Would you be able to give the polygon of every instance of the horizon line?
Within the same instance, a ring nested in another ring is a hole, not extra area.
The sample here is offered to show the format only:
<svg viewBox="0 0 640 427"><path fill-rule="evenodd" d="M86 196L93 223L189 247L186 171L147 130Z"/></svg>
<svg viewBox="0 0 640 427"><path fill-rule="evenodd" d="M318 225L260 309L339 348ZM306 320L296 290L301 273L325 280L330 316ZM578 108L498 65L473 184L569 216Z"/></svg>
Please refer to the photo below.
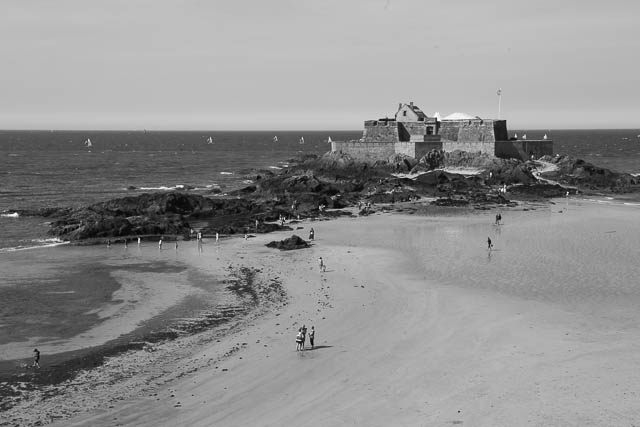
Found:
<svg viewBox="0 0 640 427"><path fill-rule="evenodd" d="M140 133L149 132L331 132L362 132L364 129L232 129L166 129L162 128L158 129L141 128L129 129L125 128L117 129L83 128L21 128L0 128L0 132L142 132ZM583 131L612 130L640 130L640 127L606 127L584 128L569 127L567 128L545 128L531 127L533 128L518 127L508 131Z"/></svg>

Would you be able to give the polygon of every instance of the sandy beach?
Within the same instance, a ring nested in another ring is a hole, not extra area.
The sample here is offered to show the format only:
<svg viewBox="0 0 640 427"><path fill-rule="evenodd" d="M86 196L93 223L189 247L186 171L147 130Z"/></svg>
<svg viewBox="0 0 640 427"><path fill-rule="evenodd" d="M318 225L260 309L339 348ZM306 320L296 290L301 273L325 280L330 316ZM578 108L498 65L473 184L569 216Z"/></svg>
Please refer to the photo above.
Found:
<svg viewBox="0 0 640 427"><path fill-rule="evenodd" d="M640 235L636 222L638 207L599 201L566 200L530 211L519 209L503 211L504 225L494 226L494 211L448 216L423 216L383 212L368 217L302 222L294 233L307 239L309 227L314 227L316 239L311 248L283 253L263 246L268 242L289 237L292 231L223 240L217 249L208 241L203 257L192 244L180 248L182 258L194 268L211 271L231 264L258 268L262 281L279 280L287 294L287 305L273 304L220 328L160 344L152 351L132 351L108 360L105 365L82 374L66 386L65 393L19 405L4 414L4 425L33 425L38 422L56 425L218 426L346 425L471 426L630 425L640 423L637 389L640 378L640 316L636 309L640 296L634 249ZM295 333L302 324L316 329L315 349L295 351ZM327 263L326 273L318 270L319 256ZM487 236L494 240L494 251L487 251Z"/></svg>

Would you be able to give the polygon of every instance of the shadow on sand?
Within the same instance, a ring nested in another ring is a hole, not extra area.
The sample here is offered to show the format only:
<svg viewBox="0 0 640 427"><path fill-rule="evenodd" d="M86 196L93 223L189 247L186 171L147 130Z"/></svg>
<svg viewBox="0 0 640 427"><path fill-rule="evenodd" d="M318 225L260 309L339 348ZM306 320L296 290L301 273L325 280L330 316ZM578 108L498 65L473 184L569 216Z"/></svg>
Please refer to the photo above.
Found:
<svg viewBox="0 0 640 427"><path fill-rule="evenodd" d="M314 348L306 347L304 351L313 351L321 349L330 348L334 347L333 346L321 345L317 346L312 347Z"/></svg>

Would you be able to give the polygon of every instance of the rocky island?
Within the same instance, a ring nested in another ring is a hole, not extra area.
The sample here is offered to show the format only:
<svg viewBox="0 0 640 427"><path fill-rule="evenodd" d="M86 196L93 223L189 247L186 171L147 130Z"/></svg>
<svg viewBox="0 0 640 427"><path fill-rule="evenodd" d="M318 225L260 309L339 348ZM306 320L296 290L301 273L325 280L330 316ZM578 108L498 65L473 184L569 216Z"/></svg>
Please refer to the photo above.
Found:
<svg viewBox="0 0 640 427"><path fill-rule="evenodd" d="M511 206L521 200L543 200L578 192L586 194L637 192L640 188L638 178L629 174L615 172L568 156L544 156L536 160L501 159L487 154L432 150L418 160L398 153L383 161L368 162L356 159L349 155L330 152L322 156L308 155L291 162L290 167L279 172L257 171L253 177L254 184L223 195L198 195L189 191L153 193L116 199L77 209L55 209L39 213L51 218L50 234L63 240L78 243L98 243L108 239L155 238L159 236L175 236L181 239L190 239L196 227L203 235L245 233L249 231L263 233L289 227L277 221L281 218L306 218L323 216L350 215L340 209L359 206L361 215L373 211L361 207L384 204L392 209L399 202L420 201L423 208L449 206L471 209L486 209L492 206Z"/></svg>

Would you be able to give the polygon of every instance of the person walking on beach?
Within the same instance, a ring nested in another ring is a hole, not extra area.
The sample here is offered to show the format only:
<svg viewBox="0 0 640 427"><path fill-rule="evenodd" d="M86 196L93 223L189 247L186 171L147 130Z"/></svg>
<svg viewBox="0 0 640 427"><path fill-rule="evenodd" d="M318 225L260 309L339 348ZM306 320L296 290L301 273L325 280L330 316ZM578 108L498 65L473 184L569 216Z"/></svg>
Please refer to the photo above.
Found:
<svg viewBox="0 0 640 427"><path fill-rule="evenodd" d="M493 245L491 240L489 236L487 240L488 246L488 250L490 251L492 249Z"/></svg>
<svg viewBox="0 0 640 427"><path fill-rule="evenodd" d="M109 238L107 241L107 248L110 248L111 247L111 243Z"/></svg>
<svg viewBox="0 0 640 427"><path fill-rule="evenodd" d="M158 243L159 250L162 250L162 245L163 243L162 238L161 238Z"/></svg>
<svg viewBox="0 0 640 427"><path fill-rule="evenodd" d="M219 239L219 234L220 233L216 232L215 239L216 243L218 243Z"/></svg>
<svg viewBox="0 0 640 427"><path fill-rule="evenodd" d="M319 265L320 271L323 271L324 267L324 262L322 258L323 257L319 257Z"/></svg>
<svg viewBox="0 0 640 427"><path fill-rule="evenodd" d="M176 239L175 245L175 249L177 252L178 248L178 242Z"/></svg>
<svg viewBox="0 0 640 427"><path fill-rule="evenodd" d="M298 333L296 337L296 351L300 351L302 350L303 342L302 328L299 328Z"/></svg>
<svg viewBox="0 0 640 427"><path fill-rule="evenodd" d="M309 334L309 338L311 349L314 349L314 341L315 333L314 326L312 326L310 331Z"/></svg>
<svg viewBox="0 0 640 427"><path fill-rule="evenodd" d="M313 227L310 229L309 236L309 240L314 240L315 233Z"/></svg>
<svg viewBox="0 0 640 427"><path fill-rule="evenodd" d="M303 325L301 330L302 334L302 350L304 350L305 346L306 337L307 333L307 329L305 325Z"/></svg>
<svg viewBox="0 0 640 427"><path fill-rule="evenodd" d="M128 239L125 239L124 244L124 248L127 249L128 247Z"/></svg>
<svg viewBox="0 0 640 427"><path fill-rule="evenodd" d="M141 239L142 238L138 237L137 240L138 247L142 246L141 245Z"/></svg>
<svg viewBox="0 0 640 427"><path fill-rule="evenodd" d="M32 366L38 368L40 368L39 362L40 358L40 352L37 348L35 349L34 350L34 361Z"/></svg>

